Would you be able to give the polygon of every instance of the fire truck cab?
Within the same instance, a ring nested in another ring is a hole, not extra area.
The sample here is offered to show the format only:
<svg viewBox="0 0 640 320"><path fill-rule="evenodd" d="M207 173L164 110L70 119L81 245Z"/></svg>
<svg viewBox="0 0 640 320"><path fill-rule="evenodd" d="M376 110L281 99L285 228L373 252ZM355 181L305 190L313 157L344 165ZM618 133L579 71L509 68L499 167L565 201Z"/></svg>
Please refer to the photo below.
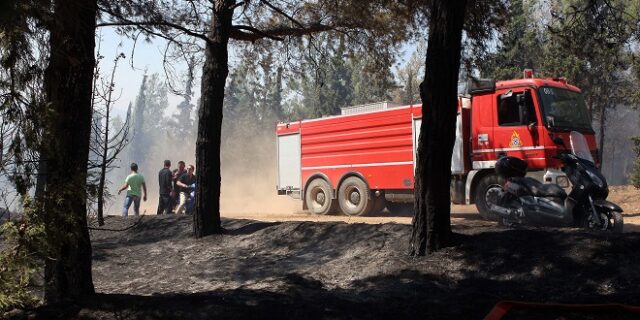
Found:
<svg viewBox="0 0 640 320"><path fill-rule="evenodd" d="M364 215L381 211L386 207L392 212L413 201L414 176L418 141L422 118L422 105L400 106L385 102L342 108L342 115L283 123L279 123L276 128L278 177L277 190L279 195L289 195L303 200L303 207L315 214L343 213L349 215ZM464 94L459 96L456 136L451 168L451 202L458 204L475 204L483 218L494 219L486 204L496 197L503 183L494 171L496 160L503 155L515 156L527 161L530 174L548 183L556 183L562 187L570 186L567 177L559 170L560 162L553 157L564 148L553 143L553 138L561 137L567 142L569 131L578 131L584 134L593 153L597 153L595 136L584 100L579 89L560 78L535 79L525 71L524 79L495 82L490 80L471 80Z"/></svg>

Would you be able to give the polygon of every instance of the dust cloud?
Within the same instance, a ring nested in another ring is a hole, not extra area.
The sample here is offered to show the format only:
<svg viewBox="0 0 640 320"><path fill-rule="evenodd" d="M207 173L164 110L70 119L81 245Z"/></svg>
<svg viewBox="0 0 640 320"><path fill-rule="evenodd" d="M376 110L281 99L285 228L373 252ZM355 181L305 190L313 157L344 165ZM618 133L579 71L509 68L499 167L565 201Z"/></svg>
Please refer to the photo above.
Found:
<svg viewBox="0 0 640 320"><path fill-rule="evenodd" d="M277 213L282 214L298 212L302 210L302 202L286 196L278 196L276 189L276 146L275 125L269 126L265 125L264 128L255 128L243 131L232 127L227 134L223 133L223 141L221 149L221 185L221 216L232 216L240 214L251 214L256 215ZM146 214L156 214L158 199L158 171L162 169L164 159L172 160L172 169L177 168L178 161L183 160L187 165L195 163L195 139L182 141L179 148L166 143L161 136L145 140L151 146L149 154L142 159L124 159L119 161L119 168L116 175L111 176L112 185L110 189L113 197L104 210L110 215L121 215L125 192L117 196L117 191L130 171L128 169L130 162L137 162L139 166L139 173L144 175L147 187L147 202L141 202L140 212ZM133 208L129 208L129 215L133 215Z"/></svg>
<svg viewBox="0 0 640 320"><path fill-rule="evenodd" d="M221 214L224 216L240 213L266 214L271 213L291 213L302 210L302 203L287 196L278 196L276 188L277 180L275 124L272 128L265 128L257 131L255 135L233 132L224 141L221 152L222 162Z"/></svg>

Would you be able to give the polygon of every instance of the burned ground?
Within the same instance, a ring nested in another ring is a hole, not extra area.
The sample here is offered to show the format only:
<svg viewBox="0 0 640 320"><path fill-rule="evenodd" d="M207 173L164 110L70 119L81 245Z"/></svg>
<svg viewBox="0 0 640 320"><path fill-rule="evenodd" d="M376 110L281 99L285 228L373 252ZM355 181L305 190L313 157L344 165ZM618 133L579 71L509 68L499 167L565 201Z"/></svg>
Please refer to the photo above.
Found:
<svg viewBox="0 0 640 320"><path fill-rule="evenodd" d="M614 235L573 230L508 229L495 226L479 227L454 226L456 245L424 258L411 258L406 255L411 226L396 224L361 224L302 222L279 222L269 223L246 220L224 220L226 234L192 240L190 216L145 217L136 227L121 233L94 231L94 281L99 295L81 307L65 309L64 318L123 319L156 318L174 319L241 318L337 318L341 319L392 318L459 319L481 318L500 300L573 303L609 303L640 304L637 292L639 256L635 253L640 242L639 232ZM124 225L132 220L110 217L109 225Z"/></svg>
<svg viewBox="0 0 640 320"><path fill-rule="evenodd" d="M498 301L507 300L551 303L616 303L640 305L637 286L640 281L640 256L637 252L640 241L637 225L628 225L629 233L612 234L575 229L507 228L481 220L477 213L452 214L455 244L427 257L412 258L407 255L411 224L389 223L370 224L329 221L278 221L270 222L233 218L222 219L226 234L196 239L192 237L191 216L146 216L134 227L122 232L92 230L93 256L93 276L97 294L78 306L50 307L39 310L39 318L80 319L208 319L212 318L297 319L364 319L381 318L482 319ZM604 313L564 312L564 319L633 319L636 315L608 311ZM557 312L516 310L504 319L559 319ZM135 222L135 218L107 217L106 226L113 229L125 228ZM626 203L620 198L623 208L632 208L624 217L632 220L639 215L631 196Z"/></svg>

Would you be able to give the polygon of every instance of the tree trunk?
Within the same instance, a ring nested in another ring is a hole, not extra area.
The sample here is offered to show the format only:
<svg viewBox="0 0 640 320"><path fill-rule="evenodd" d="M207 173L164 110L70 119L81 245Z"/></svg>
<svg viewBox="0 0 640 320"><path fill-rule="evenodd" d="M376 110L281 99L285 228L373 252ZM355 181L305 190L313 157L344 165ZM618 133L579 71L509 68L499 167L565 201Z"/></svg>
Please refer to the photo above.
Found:
<svg viewBox="0 0 640 320"><path fill-rule="evenodd" d="M107 162L109 146L109 133L110 111L110 106L111 92L110 90L109 97L107 100L107 104L105 118L105 129L104 133L101 159L99 184L98 186L97 213L98 225L103 227L104 223L104 192L106 180L107 167L108 163ZM113 84L113 73L112 78L110 84L110 89Z"/></svg>
<svg viewBox="0 0 640 320"><path fill-rule="evenodd" d="M415 175L415 210L410 248L410 255L424 255L438 250L449 244L451 236L450 215L450 201L451 159L454 145L457 108L457 89L460 60L462 30L465 12L466 0L459 1L433 0L431 7L428 47L425 67L425 79L420 86L420 94L422 101L422 122L418 146L417 165Z"/></svg>
<svg viewBox="0 0 640 320"><path fill-rule="evenodd" d="M45 128L45 137L41 154L46 162L46 185L44 199L44 217L49 256L45 264L45 302L56 303L68 300L77 300L94 293L91 270L92 251L87 227L86 210L86 181L92 113L91 107L93 70L95 63L94 53L97 5L97 0L56 0L54 4L53 23L50 32L51 55L45 78L45 89L49 106Z"/></svg>
<svg viewBox="0 0 640 320"><path fill-rule="evenodd" d="M105 103L105 126L103 134L101 159L100 172L100 176L98 188L98 197L97 202L98 208L97 217L99 226L104 226L104 194L107 170L109 165L108 155L110 139L109 131L111 108L113 103L112 96L114 85L115 75L120 57L119 56L114 60L114 64L109 82L108 93ZM94 102L92 100L92 110L94 106ZM119 152L118 150L114 150L115 154ZM94 91L95 89L95 80L94 82ZM95 76L94 79L98 79Z"/></svg>
<svg viewBox="0 0 640 320"><path fill-rule="evenodd" d="M196 208L194 216L194 233L197 238L221 232L220 219L220 189L221 185L220 162L221 131L223 116L223 104L226 79L228 74L228 44L232 23L235 0L215 0L213 8L209 41L206 46L201 88L201 102L198 112L198 132L196 146Z"/></svg>
<svg viewBox="0 0 640 320"><path fill-rule="evenodd" d="M598 159L596 159L600 164L600 168L604 168L603 166L605 142L606 119L606 109L605 104L602 104L599 111L600 113L599 122L600 126L599 131L599 135L600 147L597 155Z"/></svg>

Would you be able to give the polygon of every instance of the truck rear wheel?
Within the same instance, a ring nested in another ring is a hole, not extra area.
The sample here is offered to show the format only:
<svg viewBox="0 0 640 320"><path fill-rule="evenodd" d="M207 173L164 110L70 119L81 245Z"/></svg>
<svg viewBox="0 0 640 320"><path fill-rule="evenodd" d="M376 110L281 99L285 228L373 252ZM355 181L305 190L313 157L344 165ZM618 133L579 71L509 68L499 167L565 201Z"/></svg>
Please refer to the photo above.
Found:
<svg viewBox="0 0 640 320"><path fill-rule="evenodd" d="M318 214L323 215L335 212L337 208L337 204L332 197L332 189L329 183L325 179L317 178L310 182L305 192L305 202L309 211L314 214Z"/></svg>
<svg viewBox="0 0 640 320"><path fill-rule="evenodd" d="M496 204L498 198L503 189L504 182L503 179L493 174L488 174L481 178L475 189L475 203L480 215L487 220L498 220L498 216L489 209L489 204L491 203Z"/></svg>
<svg viewBox="0 0 640 320"><path fill-rule="evenodd" d="M360 216L369 214L373 208L375 200L367 184L361 179L357 177L349 177L343 181L339 188L338 196L337 197L339 205L343 213L352 216Z"/></svg>

